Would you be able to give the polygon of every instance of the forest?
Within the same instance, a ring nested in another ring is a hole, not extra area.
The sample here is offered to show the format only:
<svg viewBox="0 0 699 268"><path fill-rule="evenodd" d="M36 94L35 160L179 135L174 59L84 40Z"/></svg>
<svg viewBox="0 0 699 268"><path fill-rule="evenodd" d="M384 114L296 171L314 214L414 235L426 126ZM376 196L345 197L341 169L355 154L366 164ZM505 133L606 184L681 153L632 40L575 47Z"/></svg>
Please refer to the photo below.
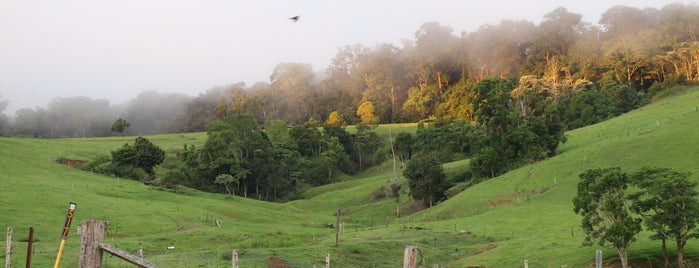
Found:
<svg viewBox="0 0 699 268"><path fill-rule="evenodd" d="M242 82L210 89L196 97L152 91L144 92L126 104L110 105L109 101L77 97L55 99L45 108L18 110L14 118L0 117L0 134L7 136L53 138L128 135L135 136L162 133L206 132L208 137L203 146L186 145L169 158L144 137L93 160L81 168L94 172L137 180L177 190L180 185L203 190L278 201L296 199L300 188L332 183L337 174L354 174L390 159L399 163L408 185L394 183L376 196L395 197L407 186L413 198L430 207L448 195L517 167L556 155L560 144L566 141L565 131L596 123L632 110L699 81L699 6L672 3L660 9L616 6L606 10L597 25L583 22L581 15L560 7L548 13L539 25L526 21L504 20L495 25L483 25L475 32L456 35L450 27L431 22L422 25L411 41L405 40L401 48L388 43L369 47L358 44L340 48L325 73L316 74L308 63L279 63L270 76L270 83L260 82L248 87ZM441 169L441 163L470 157L469 170L447 181ZM379 124L418 122L416 133L377 134ZM7 101L0 100L0 111L7 107Z"/></svg>
<svg viewBox="0 0 699 268"><path fill-rule="evenodd" d="M299 125L312 120L323 122L333 113L348 125L361 122L356 110L364 103L372 103L379 123L417 122L421 120L476 120L472 104L477 84L487 78L514 78L517 85L510 89L514 97L526 103L525 92L546 92L555 103L559 114L568 129L584 126L634 109L675 86L699 82L699 6L679 4L668 4L660 9L616 6L607 9L596 24L582 21L583 16L560 7L548 13L538 25L528 21L504 20L495 25L485 24L473 32L455 33L450 27L434 22L423 23L412 40L405 39L401 46L386 43L369 46L355 44L339 48L325 72L316 74L308 63L278 63L269 77L269 82L259 82L250 86L242 82L211 88L197 97L152 91L144 92L127 103L114 105L105 100L82 97L58 97L46 107L22 108L12 118L0 114L0 135L26 137L83 137L204 131L209 123L230 114L249 113L260 126L266 126L275 120L281 120L291 125ZM110 126L118 119L126 120L130 126L121 132L111 131ZM0 99L0 113L7 107L7 100Z"/></svg>

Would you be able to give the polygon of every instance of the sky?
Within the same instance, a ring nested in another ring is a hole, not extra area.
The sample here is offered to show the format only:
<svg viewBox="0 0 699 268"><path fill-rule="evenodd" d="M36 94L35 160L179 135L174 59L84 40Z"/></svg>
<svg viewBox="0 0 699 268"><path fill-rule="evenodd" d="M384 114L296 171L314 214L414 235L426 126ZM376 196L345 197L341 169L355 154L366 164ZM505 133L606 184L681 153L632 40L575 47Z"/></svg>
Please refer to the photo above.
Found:
<svg viewBox="0 0 699 268"><path fill-rule="evenodd" d="M269 77L276 65L283 62L311 64L316 72L324 72L340 47L357 44L372 47L380 43L391 43L400 47L402 40L414 40L414 33L426 22L436 22L453 29L455 35L476 30L483 24L498 24L502 19L526 20L539 24L544 16L559 6L583 15L583 22L597 23L602 13L614 5L658 8L671 3L695 3L687 0L587 0L494 0L482 1L460 0L235 0L60 0L0 0L0 100L10 101L5 114L11 116L20 108L45 108L50 101L58 97L85 96L94 99L108 99L112 105L121 104L138 96L141 92L155 90L161 93L180 93L195 96L209 89L243 81L248 87L259 81L269 82ZM298 15L300 19L295 23L287 18Z"/></svg>

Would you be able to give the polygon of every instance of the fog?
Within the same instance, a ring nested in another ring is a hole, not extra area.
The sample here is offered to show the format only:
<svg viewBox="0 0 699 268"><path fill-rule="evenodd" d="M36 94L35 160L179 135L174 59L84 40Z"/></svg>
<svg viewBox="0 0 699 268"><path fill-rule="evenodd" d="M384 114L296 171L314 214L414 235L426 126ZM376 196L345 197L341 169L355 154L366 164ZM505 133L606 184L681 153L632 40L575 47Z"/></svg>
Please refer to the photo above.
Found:
<svg viewBox="0 0 699 268"><path fill-rule="evenodd" d="M401 39L410 38L423 23L433 21L451 27L456 35L463 31L470 32L485 24L497 24L501 19L524 20L539 23L545 14L559 6L583 14L584 21L597 22L602 12L615 4L643 7L661 7L671 0L602 2L545 0L539 1L517 1L497 0L474 4L468 1L416 1L324 1L312 0L290 1L134 1L103 1L69 0L65 1L0 1L0 35L4 37L0 45L0 96L9 103L3 113L12 118L20 108L44 108L57 97L68 98L82 96L94 99L108 99L111 105L124 104L147 90L196 96L213 87L229 85L242 81L249 85L259 82L271 82L268 78L277 64L284 62L309 63L315 72L322 73L339 48L355 44L370 46L380 43L401 44ZM287 18L302 15L296 24Z"/></svg>

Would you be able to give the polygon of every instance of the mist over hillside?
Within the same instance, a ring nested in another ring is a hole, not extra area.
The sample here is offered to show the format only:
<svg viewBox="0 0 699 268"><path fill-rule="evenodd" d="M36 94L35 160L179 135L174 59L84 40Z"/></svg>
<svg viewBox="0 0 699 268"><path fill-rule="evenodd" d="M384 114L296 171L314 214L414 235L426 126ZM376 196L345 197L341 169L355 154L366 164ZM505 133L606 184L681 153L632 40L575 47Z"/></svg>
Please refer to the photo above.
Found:
<svg viewBox="0 0 699 268"><path fill-rule="evenodd" d="M110 130L111 123L120 117L132 124L125 134L134 135L202 131L208 122L232 113L249 113L262 125L278 118L292 124L300 124L310 120L325 121L330 113L336 112L349 124L360 122L355 110L361 103L370 102L375 106L380 123L415 122L426 118L459 119L473 120L472 108L473 86L487 77L516 78L521 86L571 98L589 89L601 89L618 106L619 112L628 111L650 101L656 93L674 85L696 83L699 79L696 37L699 33L699 6L677 3L658 8L639 8L615 5L606 11L597 23L583 21L581 14L561 8L550 11L539 24L521 20L503 20L498 23L483 25L473 32L455 33L451 27L434 22L426 22L400 46L389 43L347 45L339 49L324 72L317 74L309 63L281 62L271 71L268 82L260 82L250 85L240 82L214 87L194 96L154 91L145 91L124 104L85 97L56 97L46 107L22 108L12 115L0 114L0 135L40 137L84 137L121 135ZM5 112L9 102L0 96L0 112Z"/></svg>

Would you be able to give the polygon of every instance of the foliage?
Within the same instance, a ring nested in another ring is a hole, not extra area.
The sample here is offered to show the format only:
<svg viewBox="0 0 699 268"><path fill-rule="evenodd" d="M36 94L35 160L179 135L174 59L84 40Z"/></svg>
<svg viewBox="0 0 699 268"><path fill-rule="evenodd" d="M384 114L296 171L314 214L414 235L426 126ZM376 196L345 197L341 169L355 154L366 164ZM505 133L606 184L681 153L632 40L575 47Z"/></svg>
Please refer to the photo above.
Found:
<svg viewBox="0 0 699 268"><path fill-rule="evenodd" d="M163 150L156 146L147 139L142 137L137 137L135 140L134 145L124 144L120 149L111 152L112 163L121 169L131 167L143 169L148 174L152 176L154 173L153 167L163 162L165 154ZM123 171L120 171L116 174L123 174Z"/></svg>
<svg viewBox="0 0 699 268"><path fill-rule="evenodd" d="M696 182L689 179L690 174L676 171L668 168L651 168L645 167L631 175L632 183L641 190L628 196L633 201L632 210L641 215L648 229L654 232L652 238L662 240L664 254L667 262L667 250L665 241L669 239L675 240L677 248L677 267L684 267L683 249L689 238L699 237L695 230L699 221L699 203L697 199Z"/></svg>
<svg viewBox="0 0 699 268"><path fill-rule="evenodd" d="M581 127L594 124L618 115L620 114L619 109L614 103L614 101L611 96L596 88L593 88L588 90L584 90L565 100L561 103L564 120L570 129L580 128Z"/></svg>
<svg viewBox="0 0 699 268"><path fill-rule="evenodd" d="M356 115L360 117L361 121L362 124L373 125L373 124L377 124L379 122L379 118L377 117L376 112L374 106L371 102L367 101L366 102L362 102L357 109Z"/></svg>
<svg viewBox="0 0 699 268"><path fill-rule="evenodd" d="M615 166L611 168L599 168L589 169L581 174L578 186L577 194L573 200L574 212L582 216L582 227L586 234L585 242L595 242L600 245L610 243L616 249L621 260L622 267L627 267L627 251L629 244L635 240L635 236L641 229L641 220L632 216L625 194L628 184L628 175Z"/></svg>
<svg viewBox="0 0 699 268"><path fill-rule="evenodd" d="M437 202L441 201L444 197L444 192L446 188L445 182L446 176L440 162L438 161L436 156L432 154L417 154L408 162L404 171L403 172L403 176L407 179L411 197L416 200L420 200L430 207Z"/></svg>
<svg viewBox="0 0 699 268"><path fill-rule="evenodd" d="M405 244L417 245L428 261L451 267L464 267L476 263L491 267L521 267L522 256L544 267L593 267L592 248L579 246L584 237L578 216L572 210L571 197L575 196L579 173L590 167L614 164L631 171L647 165L669 167L675 170L699 172L696 163L699 125L695 124L699 114L694 112L699 91L692 89L602 123L567 132L568 142L560 146L560 156L510 171L497 178L473 186L431 208L409 215L408 194L402 194L399 203L389 199L372 201L372 193L384 184L387 191L391 170L384 165L344 178L340 182L302 190L303 199L282 203L273 203L203 192L180 186L175 193L137 182L107 178L101 175L68 168L47 160L47 156L63 156L67 159L90 159L133 141L133 137L60 139L0 138L0 178L6 187L0 188L0 195L10 206L1 206L4 224L15 228L15 236L33 225L36 237L52 237L55 226L63 223L66 198L78 204L78 216L109 220L111 234L117 234L120 248L137 248L141 245L155 257L145 257L162 267L230 266L230 240L221 237L236 238L242 266L265 266L264 259L273 254L304 268L322 263L324 254L329 253L337 267L395 267L401 264ZM659 242L648 239L649 232L640 235L629 249L630 263L635 267L662 267ZM200 150L206 140L206 132L146 136L168 154L183 153L183 143ZM54 265L55 245L51 243L36 243L32 263L39 268ZM345 233L340 235L340 247L333 247L334 231L323 228L325 223L334 223L336 208L342 208ZM80 250L79 240L69 238L65 249L63 263L67 267L76 267ZM697 263L696 253L699 246L695 239L690 239L685 248L685 259L693 268ZM444 164L445 173L467 170L468 159ZM604 252L606 265L619 265L613 248L600 247ZM390 125L394 133L415 130L416 124ZM130 264L116 258L109 258L109 266L125 266ZM380 137L385 137L388 126L382 125L375 130ZM640 135L626 135L637 127L645 132ZM23 260L13 257L13 267L23 265ZM425 227L423 230L407 230L403 226ZM222 221L221 229L214 225L213 218ZM397 205L402 217L394 217ZM42 215L35 221L26 215ZM176 250L164 249L169 245L177 246ZM670 245L670 253L675 254L674 246ZM538 245L535 249L521 245Z"/></svg>
<svg viewBox="0 0 699 268"><path fill-rule="evenodd" d="M362 170L377 163L379 156L375 155L384 144L383 139L378 136L376 132L368 128L359 128L357 133L351 135L353 150L351 156L352 160L358 164L360 170Z"/></svg>
<svg viewBox="0 0 699 268"><path fill-rule="evenodd" d="M327 119L324 123L324 125L331 126L342 126L346 125L346 123L344 119L342 117L337 111L334 111L329 114Z"/></svg>
<svg viewBox="0 0 699 268"><path fill-rule="evenodd" d="M111 131L120 133L123 135L126 128L130 127L130 123L129 123L125 120L121 118L119 118L112 124Z"/></svg>
<svg viewBox="0 0 699 268"><path fill-rule="evenodd" d="M396 137L393 145L395 153L398 158L401 162L404 168L408 160L410 160L414 152L415 140L414 135L408 132L400 132Z"/></svg>
<svg viewBox="0 0 699 268"><path fill-rule="evenodd" d="M473 159L470 164L474 175L478 177L495 177L510 169L525 163L535 162L556 154L559 144L566 141L564 133L566 128L559 115L555 102L555 97L545 90L537 87L517 87L515 79L501 79L489 78L478 83L474 89L476 94L473 100L474 113L482 132L473 131L471 144L478 144L472 150L474 154ZM517 94L517 101L513 98L512 94Z"/></svg>

